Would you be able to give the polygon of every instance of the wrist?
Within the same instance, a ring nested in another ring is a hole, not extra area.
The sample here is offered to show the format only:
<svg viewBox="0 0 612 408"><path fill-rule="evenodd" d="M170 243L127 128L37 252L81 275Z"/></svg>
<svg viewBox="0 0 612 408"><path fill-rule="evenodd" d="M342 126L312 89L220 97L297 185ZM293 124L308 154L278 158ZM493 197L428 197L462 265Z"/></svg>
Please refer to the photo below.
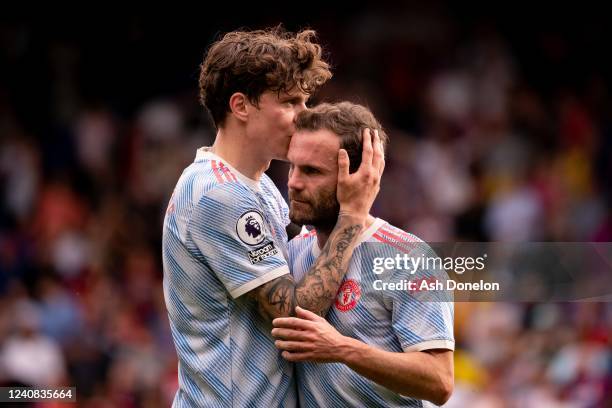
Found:
<svg viewBox="0 0 612 408"><path fill-rule="evenodd" d="M367 221L368 214L360 214L356 212L352 212L341 208L340 210L338 219L340 223L351 225L358 225L363 229Z"/></svg>
<svg viewBox="0 0 612 408"><path fill-rule="evenodd" d="M364 351L363 347L364 345L363 343L357 340L350 337L343 336L338 352L337 359L338 362L345 364L349 366L353 364L358 360L362 358Z"/></svg>

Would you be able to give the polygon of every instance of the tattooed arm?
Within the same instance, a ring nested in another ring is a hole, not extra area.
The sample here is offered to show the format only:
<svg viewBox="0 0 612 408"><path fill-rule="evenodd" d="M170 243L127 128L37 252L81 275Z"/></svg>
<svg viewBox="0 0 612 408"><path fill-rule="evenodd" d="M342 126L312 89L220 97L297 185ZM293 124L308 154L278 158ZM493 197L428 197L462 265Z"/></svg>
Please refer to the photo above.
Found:
<svg viewBox="0 0 612 408"><path fill-rule="evenodd" d="M360 234L364 228L370 209L379 189L380 176L384 168L384 158L383 149L377 132L372 133L366 128L363 134L362 162L355 173L349 175L349 159L346 151L341 148L338 154L338 173L337 196L340 207L338 220L317 260L300 282L295 282L291 276L287 275L275 279L249 292L250 296L256 299L261 315L270 319L295 315L295 306L298 305L319 315L325 315L335 297L348 268L349 262Z"/></svg>
<svg viewBox="0 0 612 408"><path fill-rule="evenodd" d="M335 227L316 261L301 281L296 283L291 275L285 275L275 279L251 291L250 295L257 300L260 313L265 317L271 320L278 317L294 316L296 304L322 316L326 314L334 299L345 274L358 237L363 228L363 224L360 219L346 215L341 215Z"/></svg>

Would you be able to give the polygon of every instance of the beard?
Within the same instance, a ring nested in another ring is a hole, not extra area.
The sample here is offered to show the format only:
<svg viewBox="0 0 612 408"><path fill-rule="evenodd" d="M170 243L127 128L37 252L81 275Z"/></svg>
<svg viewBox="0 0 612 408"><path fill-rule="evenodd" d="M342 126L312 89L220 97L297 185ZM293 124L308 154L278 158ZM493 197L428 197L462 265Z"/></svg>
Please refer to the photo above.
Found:
<svg viewBox="0 0 612 408"><path fill-rule="evenodd" d="M335 189L330 191L321 191L319 195L314 197L306 197L293 192L289 190L289 196L290 200L296 200L300 202L290 201L290 208L289 217L292 222L299 225L311 225L317 227L325 226L323 227L333 226L336 224L340 208L336 195Z"/></svg>

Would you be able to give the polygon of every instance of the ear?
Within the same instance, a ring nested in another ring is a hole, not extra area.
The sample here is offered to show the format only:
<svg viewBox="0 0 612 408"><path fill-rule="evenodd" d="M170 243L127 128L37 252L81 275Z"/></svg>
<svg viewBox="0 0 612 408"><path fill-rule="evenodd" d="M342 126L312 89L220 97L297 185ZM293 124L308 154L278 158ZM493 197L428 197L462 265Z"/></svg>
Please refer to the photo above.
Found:
<svg viewBox="0 0 612 408"><path fill-rule="evenodd" d="M237 93L232 94L229 100L229 106L232 113L237 119L243 122L247 120L248 114L248 107L249 103L248 99L245 94L239 92L235 92Z"/></svg>

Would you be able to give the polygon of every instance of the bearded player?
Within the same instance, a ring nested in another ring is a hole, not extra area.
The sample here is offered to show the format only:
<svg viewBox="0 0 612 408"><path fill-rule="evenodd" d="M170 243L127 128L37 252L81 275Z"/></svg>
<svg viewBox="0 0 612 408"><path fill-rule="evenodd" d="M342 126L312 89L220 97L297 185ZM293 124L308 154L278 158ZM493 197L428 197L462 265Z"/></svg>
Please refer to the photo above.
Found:
<svg viewBox="0 0 612 408"><path fill-rule="evenodd" d="M429 247L416 237L393 226L381 219L368 216L366 227L360 234L348 271L339 290L335 304L324 319L314 313L298 308L297 317L275 319L272 333L277 339L276 344L288 361L297 362L297 381L301 406L310 407L365 406L397 407L401 406L420 407L429 403L442 404L449 399L453 386L453 306L446 296L421 296L403 291L374 290L374 281L382 278L371 270L374 258L394 258L398 253L419 256L424 252L436 256ZM289 177L290 218L295 223L313 225L314 229L293 239L289 246L289 258L294 279L299 280L318 259L330 236L341 208L336 198L336 191L338 163L336 157L339 149L346 149L351 159L352 172L357 168L361 151L361 130L367 128L376 129L384 143L388 138L370 111L359 105L343 102L336 104L323 104L299 114L288 155L291 166ZM441 276L435 271L418 271L414 276L403 269L387 273L387 280L398 281L413 277L434 278Z"/></svg>
<svg viewBox="0 0 612 408"><path fill-rule="evenodd" d="M337 195L341 212L319 259L297 281L290 274L286 259L287 243L288 208L277 188L264 173L273 159L285 160L298 113L304 110L308 96L331 77L327 62L322 59L320 46L313 41L313 30L292 34L278 29L229 33L211 46L203 62L200 77L200 96L218 131L213 146L199 149L193 163L185 169L177 184L169 204L163 227L164 294L179 364L179 388L172 405L176 407L235 406L292 407L297 403L292 365L280 357L270 333L272 318L293 315L296 304L324 315L332 302L344 275L359 233L363 230L369 209L378 190L378 182L384 165L382 150L377 138L364 137L362 164L356 173L348 174L349 160L345 151L335 152L339 161Z"/></svg>

